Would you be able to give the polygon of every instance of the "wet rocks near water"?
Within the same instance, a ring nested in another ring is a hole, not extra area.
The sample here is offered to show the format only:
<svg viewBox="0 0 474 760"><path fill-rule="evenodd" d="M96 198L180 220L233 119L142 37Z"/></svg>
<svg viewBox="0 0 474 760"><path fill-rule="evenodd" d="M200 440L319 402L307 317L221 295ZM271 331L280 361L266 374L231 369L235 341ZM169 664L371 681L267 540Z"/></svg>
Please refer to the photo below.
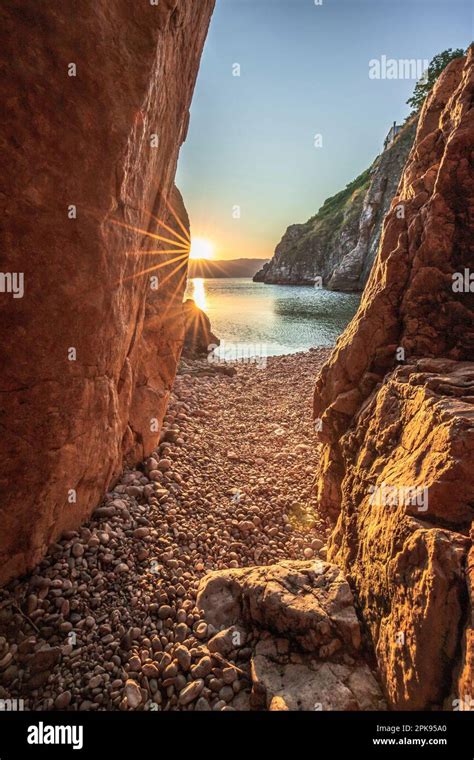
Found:
<svg viewBox="0 0 474 760"><path fill-rule="evenodd" d="M205 363L186 361L176 383L158 446L139 468L126 471L87 524L75 531L66 531L32 573L0 590L0 698L15 697L24 699L26 709L91 710L224 710L249 708L251 691L251 657L261 633L237 625L220 632L198 607L197 593L200 580L210 571L242 568L293 559L302 561L310 550L315 559L324 555L328 527L314 512L315 500L311 491L318 454L307 391L328 351L316 350L306 354L270 359L266 370L253 365L232 366L233 374L199 374Z"/></svg>
<svg viewBox="0 0 474 760"><path fill-rule="evenodd" d="M197 306L193 299L187 298L183 305L183 311L185 326L185 336L183 350L184 356L193 357L203 355L207 356L210 345L217 346L220 344L220 340L212 333L210 321L206 313Z"/></svg>

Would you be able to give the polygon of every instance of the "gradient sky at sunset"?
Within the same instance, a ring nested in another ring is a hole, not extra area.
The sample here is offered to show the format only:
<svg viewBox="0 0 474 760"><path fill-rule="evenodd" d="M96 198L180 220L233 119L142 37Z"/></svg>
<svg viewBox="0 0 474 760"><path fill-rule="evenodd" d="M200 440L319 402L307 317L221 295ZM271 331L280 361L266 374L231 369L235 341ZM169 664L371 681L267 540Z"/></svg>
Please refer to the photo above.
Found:
<svg viewBox="0 0 474 760"><path fill-rule="evenodd" d="M392 120L403 121L409 110L405 102L414 89L414 80L375 80L368 78L369 60L382 57L427 59L449 47L466 47L473 38L472 4L467 0L325 0L317 7L312 0L217 0L194 96L188 138L181 151L177 181L189 211L193 234L214 241L216 258L270 257L288 224L304 221L315 213L325 199L341 189L369 165L380 150ZM314 134L322 134L323 147L314 148ZM241 77L232 76L233 63L241 64ZM232 218L233 206L241 205L241 219Z"/></svg>

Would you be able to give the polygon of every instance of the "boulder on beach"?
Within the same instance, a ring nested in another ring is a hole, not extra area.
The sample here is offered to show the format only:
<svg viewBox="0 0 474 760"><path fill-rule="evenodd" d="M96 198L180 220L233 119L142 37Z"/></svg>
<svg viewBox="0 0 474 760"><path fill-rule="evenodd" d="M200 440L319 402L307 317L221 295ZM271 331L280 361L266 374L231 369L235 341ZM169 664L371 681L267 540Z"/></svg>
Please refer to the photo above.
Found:
<svg viewBox="0 0 474 760"><path fill-rule="evenodd" d="M384 709L385 703L377 678L364 658L361 649L361 631L347 580L337 566L318 559L313 561L285 561L275 565L213 571L202 579L198 588L197 605L210 625L226 629L209 641L210 649L218 637L232 638L240 626L249 631L260 631L260 640L256 643L251 659L252 690L250 704L253 709L286 710L367 710Z"/></svg>
<svg viewBox="0 0 474 760"><path fill-rule="evenodd" d="M209 318L205 312L198 307L193 299L187 299L183 305L185 325L185 337L183 350L183 354L188 357L203 355L208 354L210 350L220 344L220 340L211 332L211 326Z"/></svg>

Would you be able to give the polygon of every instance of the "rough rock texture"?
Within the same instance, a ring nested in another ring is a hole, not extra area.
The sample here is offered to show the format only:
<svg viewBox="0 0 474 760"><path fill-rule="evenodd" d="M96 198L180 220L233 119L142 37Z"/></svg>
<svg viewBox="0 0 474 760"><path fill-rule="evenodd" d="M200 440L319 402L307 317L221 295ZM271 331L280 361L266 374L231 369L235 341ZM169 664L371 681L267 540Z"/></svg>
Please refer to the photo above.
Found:
<svg viewBox="0 0 474 760"><path fill-rule="evenodd" d="M185 337L183 351L185 355L191 357L209 353L209 346L219 346L220 341L212 332L209 318L206 313L197 306L193 299L187 299L183 305L185 324Z"/></svg>
<svg viewBox="0 0 474 760"><path fill-rule="evenodd" d="M255 709L286 710L360 710L383 709L384 702L380 687L361 651L361 633L349 585L338 567L319 559L311 561L285 561L275 565L211 572L202 579L198 589L197 606L203 613L207 623L218 629L225 629L208 643L210 651L223 648L226 640L241 636L241 630L261 631L251 661L252 692L249 705Z"/></svg>
<svg viewBox="0 0 474 760"><path fill-rule="evenodd" d="M154 259L148 257L145 263L158 268L147 273L144 277L157 278L146 291L141 337L138 343L132 378L134 383L128 413L128 423L122 442L122 451L126 462L130 464L136 463L151 452L156 445L162 420L167 408L170 392L173 384L186 330L186 314L183 303L183 293L185 288L187 256L180 251L175 253L164 253L160 251ZM184 235L183 229L189 229L189 220L179 191L174 187L170 196L169 209L165 210L162 217L169 230ZM132 366L133 352L128 358ZM164 243L159 243L165 250L169 250Z"/></svg>
<svg viewBox="0 0 474 760"><path fill-rule="evenodd" d="M331 661L322 662L310 657L294 658L294 663L285 655L279 655L276 648L265 656L257 653L252 660L253 699L257 695L261 695L262 705L271 711L283 710L300 711L321 711L325 710L352 711L386 710L379 684L366 663L352 663L348 665Z"/></svg>
<svg viewBox="0 0 474 760"><path fill-rule="evenodd" d="M474 528L471 531L471 547L467 558L466 571L469 597L468 602L468 614L462 644L462 654L461 672L458 685L458 695L463 709L472 710L474 707L474 641Z"/></svg>
<svg viewBox="0 0 474 760"><path fill-rule="evenodd" d="M332 290L352 291L362 290L366 284L376 256L382 231L383 221L397 190L399 181L415 136L417 119L413 118L404 128L397 137L393 145L382 153L376 160L371 170L370 184L365 195L359 221L356 244L336 265L328 282L328 288Z"/></svg>
<svg viewBox="0 0 474 760"><path fill-rule="evenodd" d="M304 224L291 225L276 248L274 258L255 275L254 280L260 282L299 285L313 285L317 277L321 277L324 285L332 290L351 291L361 291L366 283L377 252L384 217L396 192L400 177L413 141L416 129L416 119L411 119L399 134L393 145L378 156L371 167L339 193L326 201L316 215Z"/></svg>
<svg viewBox="0 0 474 760"><path fill-rule="evenodd" d="M472 265L474 178L471 166L474 131L474 71L472 49L466 58L453 61L444 72L422 109L414 146L384 226L378 255L359 309L321 373L316 386L314 412L322 421L321 437L324 447L319 483L320 504L337 522L327 555L346 570L370 632L390 703L394 708L421 709L443 705L451 710L458 694L472 694L472 610L468 610L468 592L472 593L472 552L470 590L467 581L466 559L470 543L469 530L474 514L474 294L453 291L453 275ZM403 205L403 218L396 210Z"/></svg>
<svg viewBox="0 0 474 760"><path fill-rule="evenodd" d="M24 274L24 297L14 299L11 293L0 294L1 392L1 494L0 583L36 564L50 542L65 529L78 525L93 510L108 484L119 474L124 456L133 459L148 452L158 439L160 422L180 352L183 326L171 319L183 287L187 244L184 226L176 222L180 237L157 222L171 218L165 202L180 203L170 197L179 148L186 135L190 101L214 0L165 0L157 6L120 0L99 0L79 6L12 0L0 9L3 57L2 98L6 108L2 154L2 178L10 193L2 196L2 271ZM148 270L166 259L168 263L157 294L153 289ZM154 254L159 247L175 254ZM152 237L158 232L172 243ZM170 273L181 264L178 278Z"/></svg>
<svg viewBox="0 0 474 760"><path fill-rule="evenodd" d="M360 645L360 629L353 605L352 593L340 569L321 560L304 562L285 561L278 565L229 570L224 573L215 570L204 578L198 591L197 606L205 612L207 621L217 628L251 621L266 629L281 635L291 636L303 650L312 652L326 646L336 638L350 648L358 649Z"/></svg>

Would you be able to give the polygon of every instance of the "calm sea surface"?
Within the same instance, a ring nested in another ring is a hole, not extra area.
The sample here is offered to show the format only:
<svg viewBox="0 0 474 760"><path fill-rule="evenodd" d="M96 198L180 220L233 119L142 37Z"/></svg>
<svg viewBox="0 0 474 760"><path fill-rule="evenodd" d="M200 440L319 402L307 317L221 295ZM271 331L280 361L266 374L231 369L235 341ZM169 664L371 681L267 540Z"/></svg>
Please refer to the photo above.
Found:
<svg viewBox="0 0 474 760"><path fill-rule="evenodd" d="M254 354L251 346L255 346L255 354L261 356L281 355L306 350L311 347L332 346L358 308L360 296L307 287L270 285L254 282L248 278L224 279L205 279L195 278L188 281L186 297L191 297L210 317L213 332L227 344L244 344L249 347L249 355Z"/></svg>

